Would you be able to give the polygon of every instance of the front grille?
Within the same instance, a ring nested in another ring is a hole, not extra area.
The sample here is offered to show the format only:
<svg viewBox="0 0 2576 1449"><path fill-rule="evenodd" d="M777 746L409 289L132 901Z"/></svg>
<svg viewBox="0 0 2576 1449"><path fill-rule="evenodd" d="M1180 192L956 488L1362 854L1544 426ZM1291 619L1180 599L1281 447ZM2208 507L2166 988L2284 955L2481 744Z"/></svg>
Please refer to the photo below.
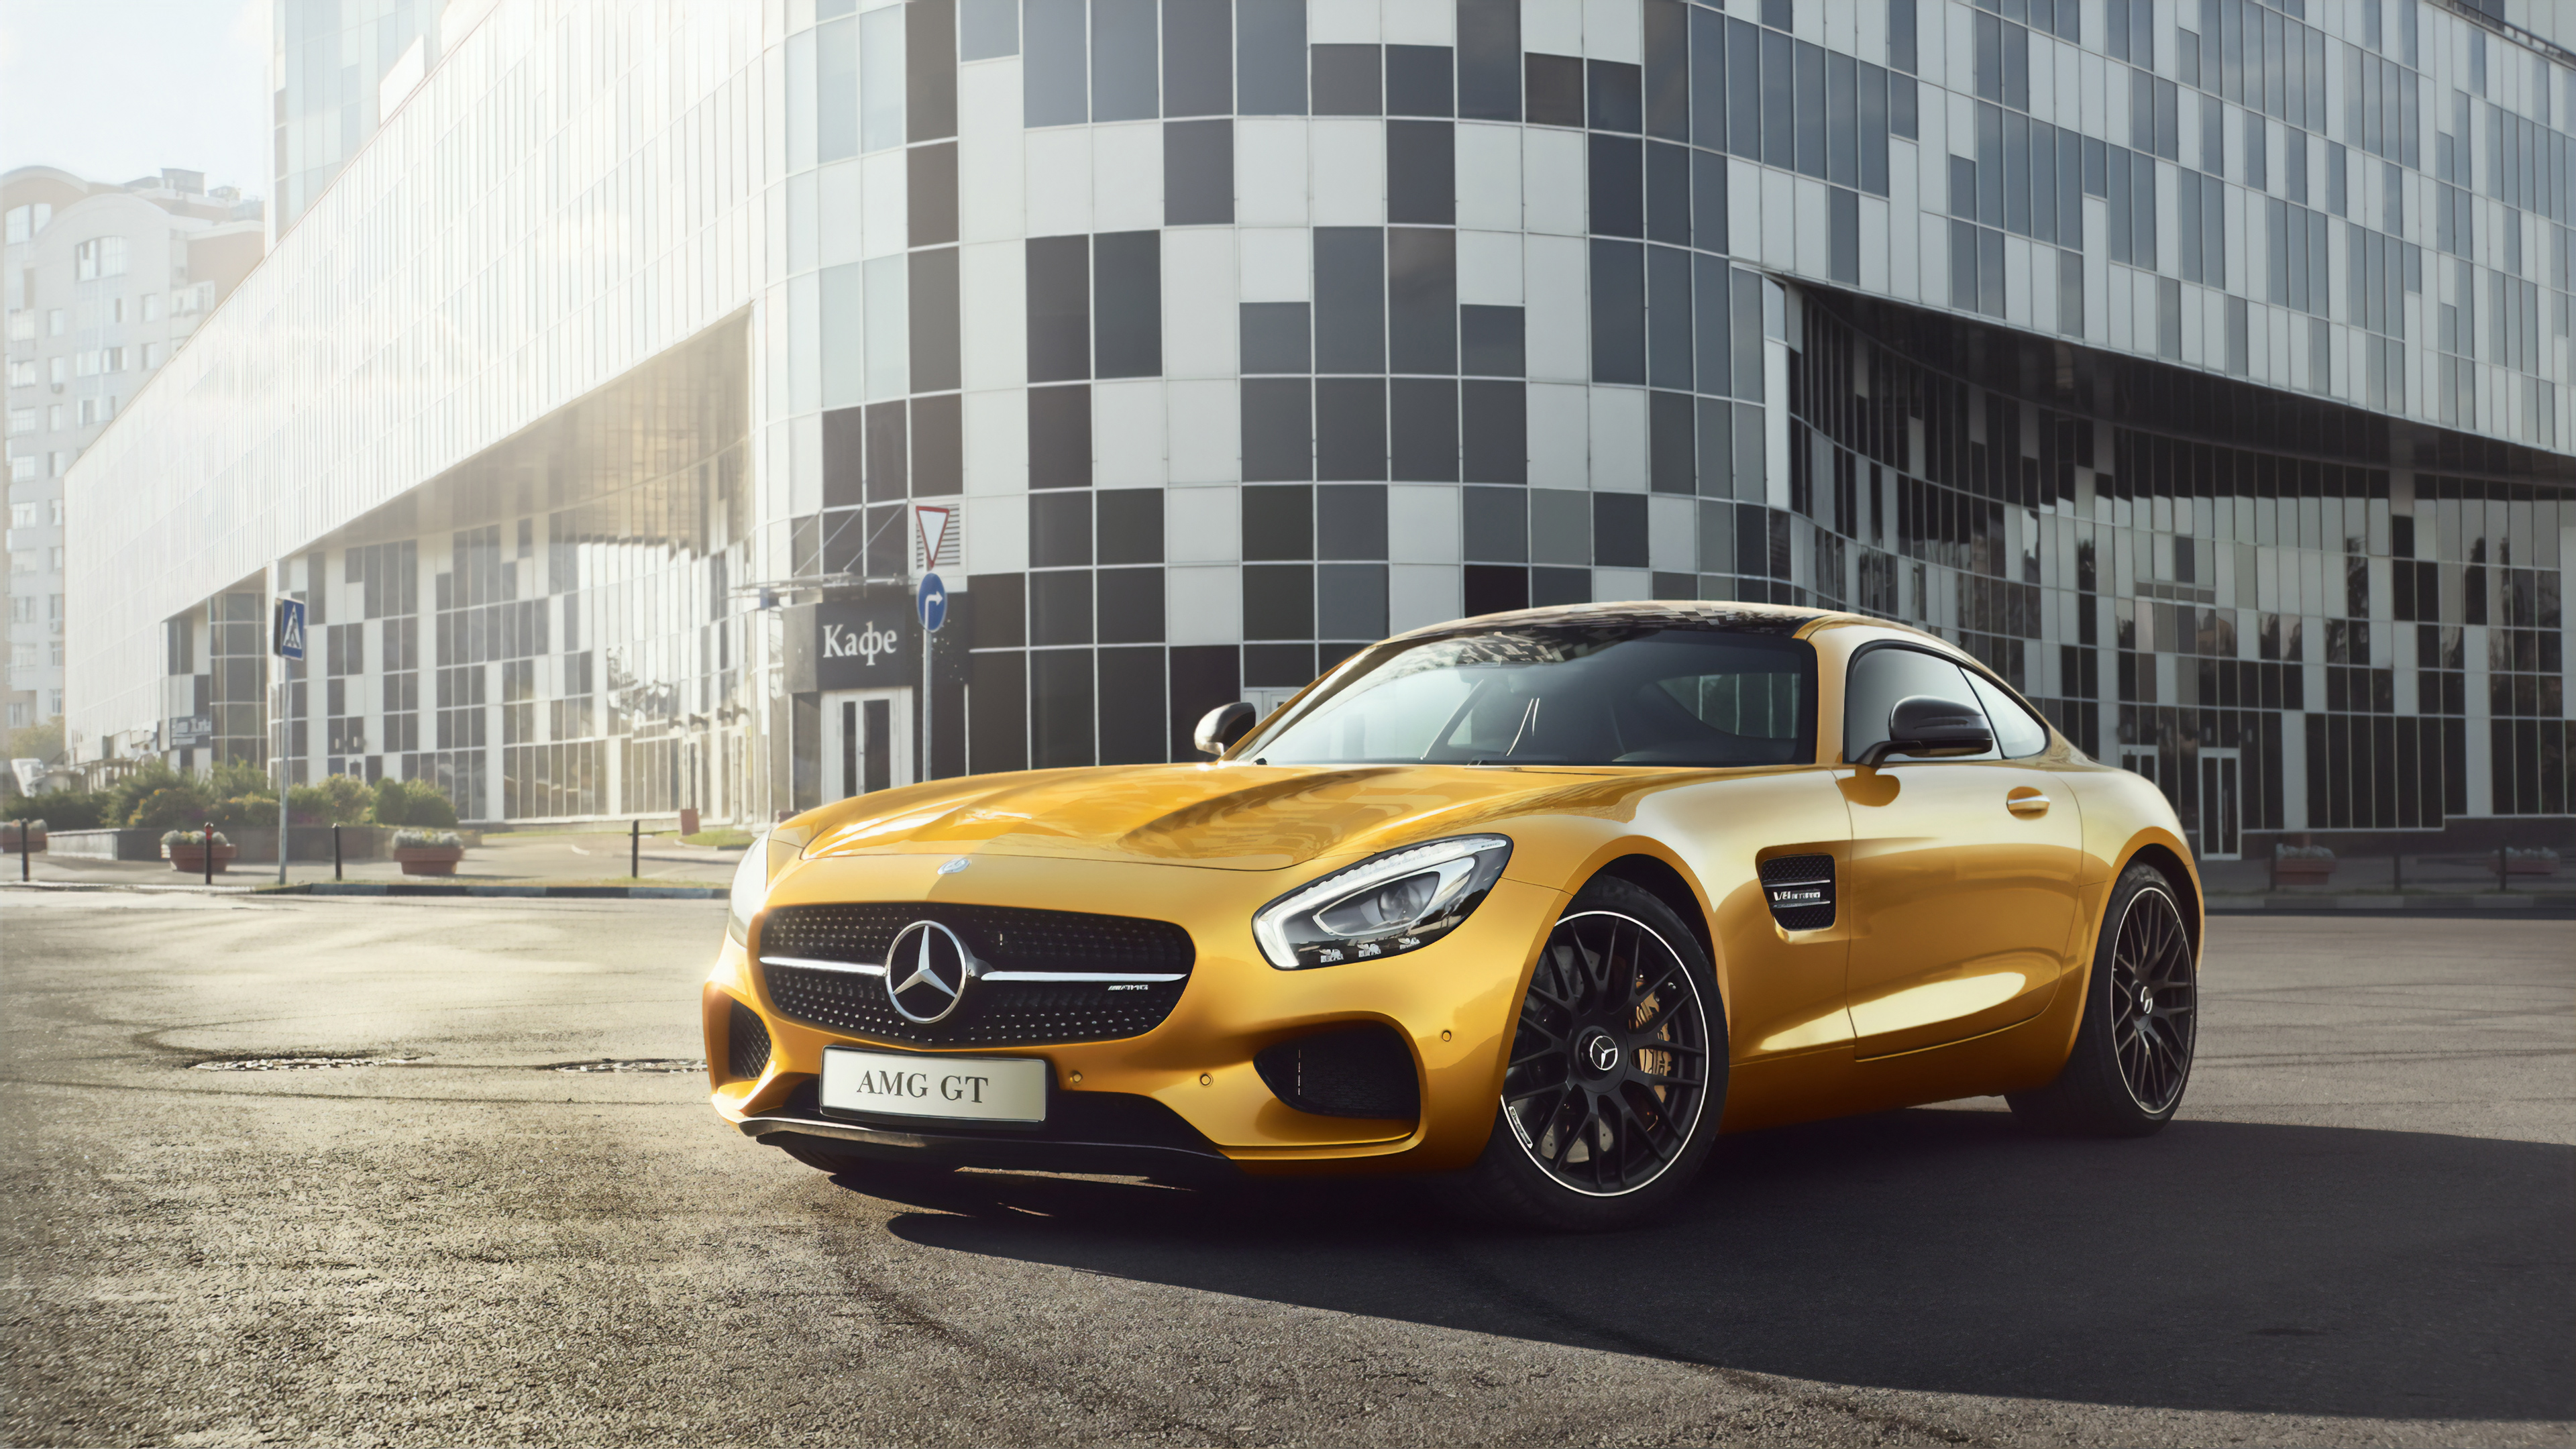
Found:
<svg viewBox="0 0 2576 1449"><path fill-rule="evenodd" d="M1814 930L1830 928L1836 920L1834 858L1824 853L1778 857L1760 862L1758 869L1767 899L1778 924L1785 930Z"/></svg>
<svg viewBox="0 0 2576 1449"><path fill-rule="evenodd" d="M740 1001L731 1002L728 1024L727 1065L729 1075L736 1080L757 1080L766 1069L772 1055L772 1039L760 1018Z"/></svg>
<svg viewBox="0 0 2576 1449"><path fill-rule="evenodd" d="M1177 1005L1195 959L1187 931L1173 923L1136 918L993 906L895 902L779 907L766 915L760 929L761 970L773 1004L791 1020L887 1041L954 1046L1022 1045L1115 1039L1140 1035L1160 1024ZM1180 976L1169 982L977 981L951 1016L925 1026L894 1011L882 976L775 963L775 956L881 966L895 937L909 924L926 920L946 925L994 972L1035 974L1104 973Z"/></svg>
<svg viewBox="0 0 2576 1449"><path fill-rule="evenodd" d="M1419 1092L1412 1054L1394 1030L1377 1023L1324 1032L1277 1043L1256 1054L1255 1068L1276 1096L1296 1110L1327 1116L1380 1119L1411 1119L1419 1116Z"/></svg>

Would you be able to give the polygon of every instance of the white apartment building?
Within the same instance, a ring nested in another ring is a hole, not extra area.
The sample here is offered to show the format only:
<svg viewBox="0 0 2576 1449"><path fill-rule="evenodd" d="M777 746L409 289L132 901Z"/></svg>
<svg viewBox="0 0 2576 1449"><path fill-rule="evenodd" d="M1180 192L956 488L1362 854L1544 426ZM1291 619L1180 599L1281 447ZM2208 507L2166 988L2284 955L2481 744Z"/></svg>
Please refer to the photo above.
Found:
<svg viewBox="0 0 2576 1449"><path fill-rule="evenodd" d="M260 205L226 188L207 193L200 173L176 170L120 185L89 182L53 168L30 165L0 177L0 210L5 210L6 450L8 472L6 722L13 730L59 716L64 710L65 527L64 474L121 408L256 263L264 250Z"/></svg>

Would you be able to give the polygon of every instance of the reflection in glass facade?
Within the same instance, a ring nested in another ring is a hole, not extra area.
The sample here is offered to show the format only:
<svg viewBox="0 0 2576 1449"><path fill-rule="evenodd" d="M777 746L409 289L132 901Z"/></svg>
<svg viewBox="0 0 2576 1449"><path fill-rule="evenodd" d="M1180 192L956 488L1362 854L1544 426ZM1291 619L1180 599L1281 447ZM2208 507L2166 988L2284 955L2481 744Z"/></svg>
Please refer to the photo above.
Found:
<svg viewBox="0 0 2576 1449"><path fill-rule="evenodd" d="M796 0L760 15L694 15L630 32L607 7L504 4L456 45L211 329L82 466L95 488L141 487L184 514L296 499L210 548L136 526L129 542L173 563L164 595L95 616L88 748L173 748L178 684L147 687L166 651L129 644L220 595L303 590L330 650L296 709L299 768L434 777L478 820L612 817L689 808L746 821L919 775L1186 758L1196 715L1239 696L1271 703L1378 636L1472 612L1595 599L1696 596L1829 603L1934 627L1989 660L2087 748L2156 777L2212 855L2279 832L2439 830L2465 819L2566 815L2569 293L2576 280L2576 56L2434 4L2215 0L1370 0ZM326 482L247 481L269 435L243 425L194 450L167 443L198 403L258 375L258 407L330 420L297 440ZM924 662L908 591L935 569L953 605ZM346 335L291 360L281 313Z"/></svg>

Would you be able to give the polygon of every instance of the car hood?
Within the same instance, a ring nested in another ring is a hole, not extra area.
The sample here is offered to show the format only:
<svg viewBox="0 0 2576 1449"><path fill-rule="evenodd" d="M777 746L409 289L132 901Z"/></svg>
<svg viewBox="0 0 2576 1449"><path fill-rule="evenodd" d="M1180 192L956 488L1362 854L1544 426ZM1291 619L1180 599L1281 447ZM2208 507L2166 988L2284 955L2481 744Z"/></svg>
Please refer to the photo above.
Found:
<svg viewBox="0 0 2576 1449"><path fill-rule="evenodd" d="M1282 869L1324 856L1368 851L1538 813L1629 814L1636 794L1706 772L1405 765L1332 767L1180 764L1108 767L969 777L855 797L807 814L797 823L814 828L805 858L863 854L993 854L1124 861L1247 870Z"/></svg>

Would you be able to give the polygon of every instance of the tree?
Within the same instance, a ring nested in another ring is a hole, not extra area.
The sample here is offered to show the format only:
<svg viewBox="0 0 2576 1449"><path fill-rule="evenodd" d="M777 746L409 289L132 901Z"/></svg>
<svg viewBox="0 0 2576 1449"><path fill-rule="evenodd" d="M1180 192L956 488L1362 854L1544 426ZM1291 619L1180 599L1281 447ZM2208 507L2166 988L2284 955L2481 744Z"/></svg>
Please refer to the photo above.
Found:
<svg viewBox="0 0 2576 1449"><path fill-rule="evenodd" d="M56 719L44 723L20 728L10 732L7 741L8 759L35 759L49 763L57 762L64 754L64 735L61 721Z"/></svg>

